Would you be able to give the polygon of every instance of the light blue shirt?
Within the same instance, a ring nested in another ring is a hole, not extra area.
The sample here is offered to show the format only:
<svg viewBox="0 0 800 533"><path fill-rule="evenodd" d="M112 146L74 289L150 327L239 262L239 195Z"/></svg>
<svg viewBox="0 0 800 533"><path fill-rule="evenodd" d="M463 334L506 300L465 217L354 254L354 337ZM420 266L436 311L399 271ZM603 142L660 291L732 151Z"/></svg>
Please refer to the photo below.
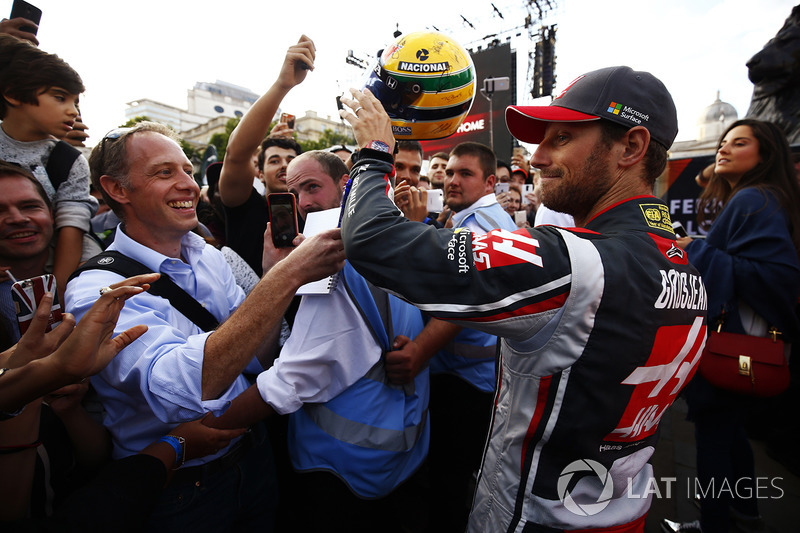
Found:
<svg viewBox="0 0 800 533"><path fill-rule="evenodd" d="M477 389L487 393L495 391L495 357L497 337L477 330L465 328L449 343L430 360L430 375L443 374L453 374L472 384ZM490 193L480 198L466 209L453 214L452 219L454 228L466 228L476 235L483 235L492 229L502 229L513 232L519 229L511 217L499 204L494 193Z"/></svg>
<svg viewBox="0 0 800 533"><path fill-rule="evenodd" d="M168 300L143 292L127 300L118 320L115 334L138 324L148 325L148 331L114 358L110 364L91 380L106 411L104 423L112 434L114 445L113 457L117 459L134 454L167 433L179 423L196 419L211 410L219 416L229 402L248 387L248 381L240 375L218 399L202 401L201 384L204 347L208 335L171 306ZM117 251L140 262L155 271L169 275L173 281L202 304L222 323L244 300L244 292L238 287L224 256L194 233L187 233L182 240L182 256L186 262L165 256L133 240L118 227L115 239L108 249ZM79 321L99 296L100 288L122 280L121 276L112 272L97 269L84 272L68 284L65 297L66 308ZM216 454L186 463L192 465L208 462L225 452L227 448ZM254 373L264 370L254 357L247 369Z"/></svg>
<svg viewBox="0 0 800 533"><path fill-rule="evenodd" d="M518 228L509 214L505 212L497 201L494 193L490 193L480 198L467 208L458 212L453 213L452 218L452 223L454 228L464 227L477 235L482 235L486 233L491 229L505 229L509 231L516 231ZM480 211L491 217L489 218L483 217L482 221L478 221L476 213Z"/></svg>

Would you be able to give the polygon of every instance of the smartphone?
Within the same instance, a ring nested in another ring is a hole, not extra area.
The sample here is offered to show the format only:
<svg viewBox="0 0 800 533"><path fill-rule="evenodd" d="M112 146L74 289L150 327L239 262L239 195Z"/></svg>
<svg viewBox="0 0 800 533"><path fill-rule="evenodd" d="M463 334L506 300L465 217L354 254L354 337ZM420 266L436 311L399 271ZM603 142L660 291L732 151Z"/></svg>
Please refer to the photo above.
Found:
<svg viewBox="0 0 800 533"><path fill-rule="evenodd" d="M508 192L510 187L510 183L497 183L495 186L495 191L494 189L495 194L500 194L504 192Z"/></svg>
<svg viewBox="0 0 800 533"><path fill-rule="evenodd" d="M275 247L289 247L293 246L292 242L298 233L298 226L296 202L295 196L291 193L271 193L267 195L269 217L271 225L272 240Z"/></svg>
<svg viewBox="0 0 800 533"><path fill-rule="evenodd" d="M683 225L679 221L675 221L672 223L672 227L675 234L679 237L688 237L688 234L685 229Z"/></svg>
<svg viewBox="0 0 800 533"><path fill-rule="evenodd" d="M529 201L527 197L528 194L533 193L534 188L534 184L523 184L522 189L522 196L521 201L523 206L529 204Z"/></svg>
<svg viewBox="0 0 800 533"><path fill-rule="evenodd" d="M337 109L339 110L343 110L344 108L344 106L341 101L341 96L337 96L335 97L336 99Z"/></svg>
<svg viewBox="0 0 800 533"><path fill-rule="evenodd" d="M12 286L12 298L14 302L20 334L24 334L28 329L34 316L40 300L46 292L51 292L54 296L46 331L50 331L59 325L62 319L62 310L58 298L55 278L51 273L40 276L15 282Z"/></svg>
<svg viewBox="0 0 800 533"><path fill-rule="evenodd" d="M440 213L443 209L443 189L428 189L427 192L427 202L426 206L429 213Z"/></svg>
<svg viewBox="0 0 800 533"><path fill-rule="evenodd" d="M21 17L34 22L38 26L40 22L42 13L41 9L23 0L14 0L9 18L10 19ZM23 26L19 28L21 31L30 33L37 34L37 27Z"/></svg>
<svg viewBox="0 0 800 533"><path fill-rule="evenodd" d="M525 211L515 211L514 214L514 220L517 225L523 225L527 220L527 212Z"/></svg>
<svg viewBox="0 0 800 533"><path fill-rule="evenodd" d="M280 122L283 123L287 124L289 128L294 129L295 121L295 115L287 113L282 113L280 118Z"/></svg>

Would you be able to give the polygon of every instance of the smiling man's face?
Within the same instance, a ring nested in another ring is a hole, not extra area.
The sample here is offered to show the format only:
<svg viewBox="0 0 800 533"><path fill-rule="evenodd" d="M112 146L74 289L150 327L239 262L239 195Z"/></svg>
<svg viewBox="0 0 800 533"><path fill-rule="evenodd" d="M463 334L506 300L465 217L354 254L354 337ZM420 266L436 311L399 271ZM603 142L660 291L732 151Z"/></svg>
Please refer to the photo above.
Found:
<svg viewBox="0 0 800 533"><path fill-rule="evenodd" d="M46 252L53 235L53 221L50 209L31 181L23 176L9 174L0 177L0 261L7 266L17 261L33 258Z"/></svg>

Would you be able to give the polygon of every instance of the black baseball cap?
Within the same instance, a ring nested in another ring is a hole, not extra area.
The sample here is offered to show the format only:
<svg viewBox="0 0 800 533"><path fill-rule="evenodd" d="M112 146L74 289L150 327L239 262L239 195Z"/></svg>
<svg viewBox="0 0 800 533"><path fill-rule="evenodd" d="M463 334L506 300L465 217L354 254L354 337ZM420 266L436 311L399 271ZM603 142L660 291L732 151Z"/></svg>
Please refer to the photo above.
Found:
<svg viewBox="0 0 800 533"><path fill-rule="evenodd" d="M603 119L628 127L643 126L649 130L651 138L668 148L672 145L678 130L676 109L672 97L662 82L648 72L635 71L625 65L600 69L582 75L574 80L547 106L509 106L505 113L507 127L513 136L523 142L538 144L542 141L547 122L583 122Z"/></svg>

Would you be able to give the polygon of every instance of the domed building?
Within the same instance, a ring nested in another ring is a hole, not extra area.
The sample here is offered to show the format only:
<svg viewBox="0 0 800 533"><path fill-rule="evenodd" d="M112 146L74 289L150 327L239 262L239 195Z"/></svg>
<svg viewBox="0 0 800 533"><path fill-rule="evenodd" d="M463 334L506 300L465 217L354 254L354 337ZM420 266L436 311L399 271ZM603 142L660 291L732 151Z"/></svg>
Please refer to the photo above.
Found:
<svg viewBox="0 0 800 533"><path fill-rule="evenodd" d="M671 214L674 220L680 220L687 229L695 224L693 208L684 211L684 207L692 205L699 193L695 178L707 165L713 162L719 138L728 126L738 119L738 113L732 105L720 99L720 92L717 91L716 99L702 111L696 122L697 130L696 140L674 142L668 152L668 165L663 175L656 181L655 194L674 202L681 199L677 204L670 204ZM684 200L690 201L687 205L681 204Z"/></svg>
<svg viewBox="0 0 800 533"><path fill-rule="evenodd" d="M721 100L719 91L717 91L716 99L702 111L696 123L697 127L697 135L696 140L675 142L670 149L670 158L684 158L711 154L715 153L718 140L727 127L739 118L736 109L730 104Z"/></svg>
<svg viewBox="0 0 800 533"><path fill-rule="evenodd" d="M716 100L706 108L698 119L697 124L698 129L697 140L702 141L712 140L717 141L727 127L738 119L738 113L732 105L726 102L720 101L720 92L717 91Z"/></svg>

